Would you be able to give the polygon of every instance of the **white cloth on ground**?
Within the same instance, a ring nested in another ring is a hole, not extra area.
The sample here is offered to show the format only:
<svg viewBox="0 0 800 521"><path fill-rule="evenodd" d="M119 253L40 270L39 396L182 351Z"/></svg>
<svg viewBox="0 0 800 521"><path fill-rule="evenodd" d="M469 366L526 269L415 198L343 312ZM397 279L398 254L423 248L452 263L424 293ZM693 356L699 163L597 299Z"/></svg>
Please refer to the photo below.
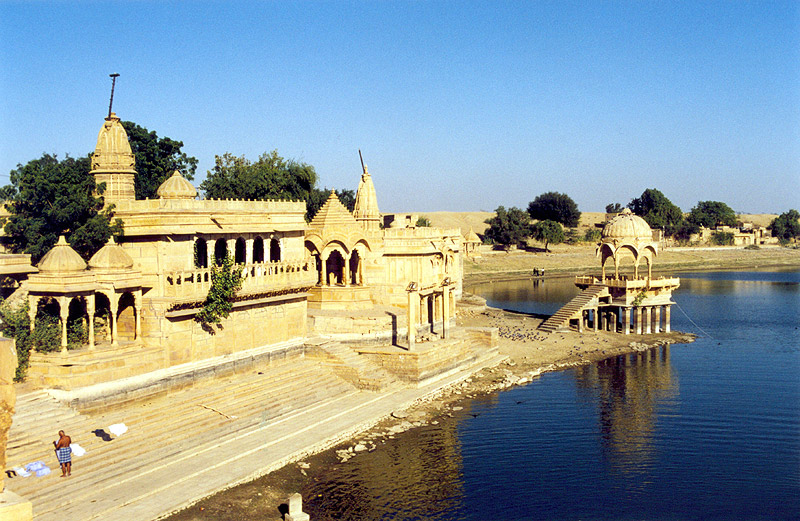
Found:
<svg viewBox="0 0 800 521"><path fill-rule="evenodd" d="M126 432L127 432L128 428L127 427L124 423L119 423L117 424L113 424L108 427L108 431L116 436L120 436Z"/></svg>

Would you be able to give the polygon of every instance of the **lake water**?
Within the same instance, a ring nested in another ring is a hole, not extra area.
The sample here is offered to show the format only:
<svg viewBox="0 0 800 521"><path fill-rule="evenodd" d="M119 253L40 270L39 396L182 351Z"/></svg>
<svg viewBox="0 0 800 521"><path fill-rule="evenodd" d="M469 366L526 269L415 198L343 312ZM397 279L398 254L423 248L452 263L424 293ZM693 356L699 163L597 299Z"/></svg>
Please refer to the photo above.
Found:
<svg viewBox="0 0 800 521"><path fill-rule="evenodd" d="M619 357L576 369L546 374L528 385L469 402L453 418L402 434L371 452L320 473L302 492L312 520L342 519L377 520L517 520L540 519L587 520L777 520L800 519L800 271L778 272L725 272L681 274L681 287L673 296L672 329L700 334L696 342L653 349L649 353ZM473 289L496 307L549 315L578 292L570 281L546 280L535 287L531 281L488 284Z"/></svg>

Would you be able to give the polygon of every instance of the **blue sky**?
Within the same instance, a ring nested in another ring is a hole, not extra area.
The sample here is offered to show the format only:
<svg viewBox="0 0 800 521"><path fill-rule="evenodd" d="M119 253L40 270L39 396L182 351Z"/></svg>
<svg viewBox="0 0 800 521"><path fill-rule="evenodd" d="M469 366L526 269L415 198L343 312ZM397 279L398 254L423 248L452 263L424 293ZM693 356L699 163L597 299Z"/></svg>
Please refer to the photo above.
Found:
<svg viewBox="0 0 800 521"><path fill-rule="evenodd" d="M8 171L46 152L79 156L92 150L108 108L111 72L119 72L113 108L120 117L185 143L184 150L199 159L196 185L225 151L252 159L269 150L316 166L321 186L356 189L360 172L359 147L374 179L381 211L494 210L498 205L522 207L546 190L568 193L583 211L601 211L608 202L627 203L648 188L657 188L687 212L700 200L722 200L741 213L781 212L800 206L800 2L421 2L165 2L138 1L0 2L0 183L8 183Z"/></svg>

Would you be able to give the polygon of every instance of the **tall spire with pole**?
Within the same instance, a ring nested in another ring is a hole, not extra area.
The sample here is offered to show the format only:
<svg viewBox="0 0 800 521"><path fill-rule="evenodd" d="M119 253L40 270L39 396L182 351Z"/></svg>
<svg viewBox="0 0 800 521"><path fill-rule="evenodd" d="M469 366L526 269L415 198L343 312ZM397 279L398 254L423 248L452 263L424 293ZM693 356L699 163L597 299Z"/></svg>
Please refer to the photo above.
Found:
<svg viewBox="0 0 800 521"><path fill-rule="evenodd" d="M94 176L97 184L105 183L106 187L103 197L106 205L118 203L125 200L135 200L135 157L130 146L127 134L120 121L112 109L115 84L118 73L109 74L112 79L112 85L108 116L105 121L98 135L97 145L91 159L92 169L90 173Z"/></svg>
<svg viewBox="0 0 800 521"><path fill-rule="evenodd" d="M367 230L380 230L380 213L378 208L376 192L370 175L364 162L359 148L359 156L361 160L362 168L362 174L357 191L353 215L360 224Z"/></svg>
<svg viewBox="0 0 800 521"><path fill-rule="evenodd" d="M108 118L111 118L113 101L114 91L115 86L116 78L120 76L120 74L118 73L113 73L109 75L112 79L112 85L110 99L108 115Z"/></svg>

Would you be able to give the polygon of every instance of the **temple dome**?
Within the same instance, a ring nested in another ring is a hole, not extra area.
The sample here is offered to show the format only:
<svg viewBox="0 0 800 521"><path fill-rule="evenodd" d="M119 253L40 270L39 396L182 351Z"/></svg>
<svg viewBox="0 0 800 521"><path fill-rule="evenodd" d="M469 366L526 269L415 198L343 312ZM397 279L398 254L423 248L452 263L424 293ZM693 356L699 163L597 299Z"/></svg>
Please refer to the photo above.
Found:
<svg viewBox="0 0 800 521"><path fill-rule="evenodd" d="M89 268L93 270L99 269L106 270L127 270L133 267L133 260L127 252L115 242L112 236L106 245L93 255L88 264Z"/></svg>
<svg viewBox="0 0 800 521"><path fill-rule="evenodd" d="M37 266L40 272L64 273L85 271L87 264L79 255L67 242L64 236L61 235L56 245L43 256Z"/></svg>
<svg viewBox="0 0 800 521"><path fill-rule="evenodd" d="M602 236L603 239L643 239L652 240L652 230L645 220L639 216L633 214L630 209L626 208L603 227Z"/></svg>
<svg viewBox="0 0 800 521"><path fill-rule="evenodd" d="M193 185L187 180L176 170L173 175L163 182L159 187L157 191L158 197L164 199L194 199L197 195L197 191Z"/></svg>

